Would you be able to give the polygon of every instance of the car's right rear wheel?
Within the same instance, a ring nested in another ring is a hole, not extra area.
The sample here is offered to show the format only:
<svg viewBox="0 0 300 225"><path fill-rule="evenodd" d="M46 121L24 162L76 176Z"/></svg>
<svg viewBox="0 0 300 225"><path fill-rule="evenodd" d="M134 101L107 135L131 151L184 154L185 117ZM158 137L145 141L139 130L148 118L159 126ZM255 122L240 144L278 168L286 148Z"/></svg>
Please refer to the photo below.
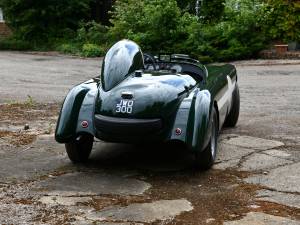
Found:
<svg viewBox="0 0 300 225"><path fill-rule="evenodd" d="M75 139L70 142L65 144L66 151L70 160L74 163L79 163L86 162L88 159L91 152L93 145L94 136L87 134L82 134L84 135L80 135Z"/></svg>

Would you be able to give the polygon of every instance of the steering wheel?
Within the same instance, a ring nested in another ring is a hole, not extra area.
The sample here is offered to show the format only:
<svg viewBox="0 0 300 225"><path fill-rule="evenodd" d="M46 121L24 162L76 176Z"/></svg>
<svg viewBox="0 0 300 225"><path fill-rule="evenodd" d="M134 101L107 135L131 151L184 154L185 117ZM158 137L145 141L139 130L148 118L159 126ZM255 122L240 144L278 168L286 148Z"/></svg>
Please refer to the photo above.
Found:
<svg viewBox="0 0 300 225"><path fill-rule="evenodd" d="M156 71L156 61L154 57L152 55L148 54L145 53L144 55L143 53L144 57L145 70L149 70L152 65L154 71L155 69Z"/></svg>

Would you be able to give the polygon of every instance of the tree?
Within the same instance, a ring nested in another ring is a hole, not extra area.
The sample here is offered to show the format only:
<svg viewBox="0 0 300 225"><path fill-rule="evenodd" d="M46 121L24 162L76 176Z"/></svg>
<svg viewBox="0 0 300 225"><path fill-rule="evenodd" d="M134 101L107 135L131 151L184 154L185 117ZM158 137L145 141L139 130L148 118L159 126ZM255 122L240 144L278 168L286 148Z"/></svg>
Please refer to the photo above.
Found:
<svg viewBox="0 0 300 225"><path fill-rule="evenodd" d="M144 50L163 51L167 51L174 48L174 44L180 45L181 41L184 40L187 35L187 30L186 28L188 24L192 19L188 13L182 14L180 9L177 5L176 0L116 0L115 8L111 22L113 26L110 29L110 33L115 41L125 38L131 39L139 43Z"/></svg>
<svg viewBox="0 0 300 225"><path fill-rule="evenodd" d="M200 11L200 17L204 22L208 23L215 22L219 21L222 17L223 13L224 13L225 3L226 0L201 0L199 1ZM178 5L181 9L190 13L196 15L196 0L177 0Z"/></svg>
<svg viewBox="0 0 300 225"><path fill-rule="evenodd" d="M96 21L96 22L100 22L103 24L107 25L109 24L110 14L109 16L109 11L111 11L114 0L93 0L91 3L92 19Z"/></svg>
<svg viewBox="0 0 300 225"><path fill-rule="evenodd" d="M177 2L178 6L181 10L186 11L190 13L195 14L195 12L196 0L177 0Z"/></svg>
<svg viewBox="0 0 300 225"><path fill-rule="evenodd" d="M20 39L29 41L46 40L53 37L60 37L67 36L67 34L77 29L79 21L90 16L90 2L93 0L45 0L41 1L29 0L0 0L0 6L3 10L6 18L6 21Z"/></svg>
<svg viewBox="0 0 300 225"><path fill-rule="evenodd" d="M270 38L280 40L287 41L300 41L300 1L282 0L266 0L267 6L265 12L266 18L266 22L264 25L266 30L270 37Z"/></svg>
<svg viewBox="0 0 300 225"><path fill-rule="evenodd" d="M200 15L203 19L203 21L207 23L211 23L218 22L222 17L224 12L225 6L225 0L203 0L203 2L201 8Z"/></svg>

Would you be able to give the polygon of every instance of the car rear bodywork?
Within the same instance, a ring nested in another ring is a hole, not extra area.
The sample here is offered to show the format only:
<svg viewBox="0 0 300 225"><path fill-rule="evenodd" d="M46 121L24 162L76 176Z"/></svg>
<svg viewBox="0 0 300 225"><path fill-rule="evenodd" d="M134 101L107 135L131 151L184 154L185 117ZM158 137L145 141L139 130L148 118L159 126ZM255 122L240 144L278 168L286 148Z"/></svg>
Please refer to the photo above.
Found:
<svg viewBox="0 0 300 225"><path fill-rule="evenodd" d="M200 151L207 146L210 136L210 128L211 113L213 108L217 111L219 129L221 128L231 107L232 89L237 79L235 67L229 64L209 66L205 66L195 61L190 61L181 57L167 63L159 62L160 69L144 70L144 60L142 52L136 44L130 41L125 40L118 43L110 49L103 62L101 76L83 83L73 88L68 94L63 104L58 121L55 136L56 140L61 143L67 143L83 133L88 133L102 140L110 142L127 143L181 141L192 151Z"/></svg>

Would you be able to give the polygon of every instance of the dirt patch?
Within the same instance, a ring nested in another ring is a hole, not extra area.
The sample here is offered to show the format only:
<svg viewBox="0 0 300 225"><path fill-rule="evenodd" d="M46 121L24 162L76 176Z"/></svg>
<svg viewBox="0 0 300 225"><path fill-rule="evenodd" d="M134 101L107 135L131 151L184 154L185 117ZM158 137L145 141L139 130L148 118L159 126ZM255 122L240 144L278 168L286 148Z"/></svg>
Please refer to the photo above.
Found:
<svg viewBox="0 0 300 225"><path fill-rule="evenodd" d="M275 203L264 201L257 201L257 204L261 207L257 209L251 211L257 211L262 212L276 216L286 217L290 217L292 219L296 220L300 220L300 209L295 208L282 205Z"/></svg>
<svg viewBox="0 0 300 225"><path fill-rule="evenodd" d="M204 172L190 171L166 174L155 174L147 175L147 182L151 183L152 187L146 195L152 201L164 199L166 200L179 199L186 199L192 203L194 210L176 217L170 224L195 224L196 220L198 224L223 224L224 221L236 220L241 218L249 212L254 211L264 212L275 215L292 217L298 219L299 211L293 209L282 205L265 202L257 202L255 199L257 189L258 190L263 188L258 185L246 184L241 179L251 175L247 172L242 172L231 170L211 170ZM136 202L133 199L133 202L129 201L124 204ZM159 221L153 224L161 224ZM145 198L143 202L148 202Z"/></svg>
<svg viewBox="0 0 300 225"><path fill-rule="evenodd" d="M40 214L33 219L32 222L44 223L59 224L70 224L70 223L75 221L76 220L68 215L68 210L64 209L60 207L51 207L53 208L41 210Z"/></svg>
<svg viewBox="0 0 300 225"><path fill-rule="evenodd" d="M127 206L131 204L138 203L143 203L150 202L153 200L149 197L143 196L122 196L106 195L108 196L94 197L91 199L93 200L86 203L78 203L78 206L82 205L91 207L95 209L97 211L99 211L107 207L116 206Z"/></svg>
<svg viewBox="0 0 300 225"><path fill-rule="evenodd" d="M100 211L107 207L118 206L122 207L137 203L149 203L161 200L167 200L186 199L191 202L194 208L193 211L184 213L177 217L169 223L163 224L195 224L196 221L199 224L211 224L223 224L223 221L241 219L247 212L254 211L248 206L256 204L255 197L256 193L261 187L257 185L246 184L241 180L250 174L246 172L239 172L232 170L213 170L202 172L191 170L186 171L161 173L144 173L140 178L152 184L151 189L141 196L128 196L108 195L94 196L91 201L76 204L79 206L87 206L93 208L97 211ZM150 224L161 224L161 221L158 221Z"/></svg>
<svg viewBox="0 0 300 225"><path fill-rule="evenodd" d="M30 205L34 203L31 199L15 199L13 202L13 203L18 204L26 205Z"/></svg>
<svg viewBox="0 0 300 225"><path fill-rule="evenodd" d="M24 103L1 104L0 105L0 112L1 110L0 119L1 123L8 123L12 125L25 125L26 122L41 120L47 120L52 117L57 116L59 112L59 104L55 103L43 104L30 102L26 102Z"/></svg>
<svg viewBox="0 0 300 225"><path fill-rule="evenodd" d="M1 131L0 132L0 138L6 137L4 138L8 139L9 143L15 146L27 145L33 143L36 139L37 135L35 134L30 134L23 132L5 132L3 137L3 135Z"/></svg>
<svg viewBox="0 0 300 225"><path fill-rule="evenodd" d="M184 198L191 202L195 210L183 214L175 218L172 222L172 224L194 224L196 220L198 224L207 224L207 220L212 222L209 224L221 224L226 220L231 220L239 218L250 209L246 207L251 203L257 189L255 186L244 188L239 176L245 177L247 174L240 173L238 174L233 171L211 170L210 171L202 172L193 171L185 174L170 175L169 179L164 179L160 176L155 177L151 183L153 187L150 194L152 199L179 199Z"/></svg>
<svg viewBox="0 0 300 225"><path fill-rule="evenodd" d="M90 208L100 211L107 207L120 206L127 206L136 203L149 203L161 200L167 200L186 199L192 203L194 210L190 212L186 212L174 218L174 220L167 222L158 221L150 224L221 224L225 221L228 221L240 219L245 216L248 212L262 212L273 215L287 217L298 220L299 218L299 210L278 204L256 200L256 191L264 187L244 183L242 179L247 177L251 174L247 172L240 172L233 170L210 170L205 172L201 172L190 169L184 171L172 172L144 172L140 175L134 177L151 183L152 188L142 195L138 196L101 195L97 196L92 196L92 200L87 202L78 202L76 206L83 209ZM74 210L70 212L68 207L56 205L49 206L36 202L38 195L35 199L27 198L16 198L12 196L14 204L34 205L36 214L32 221L55 224L56 223L70 223L75 221L75 217ZM53 172L50 177L63 175L65 173ZM22 189L25 190L29 188L30 184L24 184ZM41 179L45 179L44 175Z"/></svg>
<svg viewBox="0 0 300 225"><path fill-rule="evenodd" d="M7 136L11 136L13 133L14 132L6 131L0 131L0 138L7 137Z"/></svg>
<svg viewBox="0 0 300 225"><path fill-rule="evenodd" d="M57 116L59 112L59 104L55 103L45 104L41 104L28 101L29 102L22 103L0 104L0 139L7 141L10 144L16 146L26 145L30 144L36 140L37 135L42 134L51 134L54 130L55 125ZM25 125L27 126L25 131Z"/></svg>

